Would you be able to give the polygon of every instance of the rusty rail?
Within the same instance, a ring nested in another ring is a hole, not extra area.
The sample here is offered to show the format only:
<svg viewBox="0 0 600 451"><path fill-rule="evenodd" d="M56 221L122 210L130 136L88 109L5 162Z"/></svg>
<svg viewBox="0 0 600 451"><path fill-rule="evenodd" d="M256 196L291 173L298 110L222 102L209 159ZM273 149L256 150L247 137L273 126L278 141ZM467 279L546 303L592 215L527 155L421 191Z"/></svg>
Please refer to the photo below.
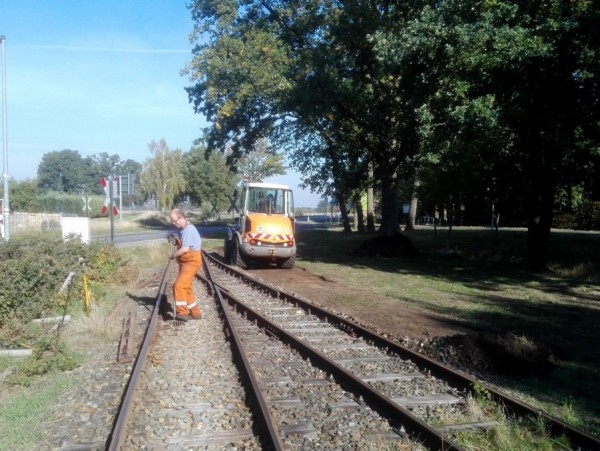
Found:
<svg viewBox="0 0 600 451"><path fill-rule="evenodd" d="M213 282L215 288L222 303L226 302L222 298L226 299L228 303L241 312L250 320L255 322L260 327L268 331L270 335L278 337L282 342L288 344L327 372L333 374L335 379L348 390L361 397L373 409L389 420L391 424L398 428L403 428L405 432L415 440L433 450L454 451L462 450L463 448L454 443L441 432L431 427L404 408L393 402L390 398L375 390L368 384L317 350L283 329L230 294L223 290L218 284Z"/></svg>
<svg viewBox="0 0 600 451"><path fill-rule="evenodd" d="M287 301L322 319L327 321L345 331L350 331L372 342L376 346L394 353L403 358L411 360L423 369L427 369L435 376L446 381L455 386L473 393L474 387L478 386L484 388L495 402L505 407L507 413L517 417L529 417L542 419L548 428L549 433L554 437L567 437L573 449L586 450L595 450L600 449L600 439L599 439L556 418L547 414L541 410L526 404L485 384L478 380L407 348L367 329L355 323L316 306L280 289L276 289L229 266L213 256L205 253L205 259L209 259L212 263L279 298Z"/></svg>
<svg viewBox="0 0 600 451"><path fill-rule="evenodd" d="M151 318L145 333L144 338L135 362L131 376L125 389L125 393L118 410L111 433L107 440L106 450L116 451L121 449L124 436L125 427L132 407L132 402L139 379L147 358L150 345L155 333L160 309L160 305L163 300L167 282L167 278L170 266L174 261L169 261L162 278L156 298Z"/></svg>

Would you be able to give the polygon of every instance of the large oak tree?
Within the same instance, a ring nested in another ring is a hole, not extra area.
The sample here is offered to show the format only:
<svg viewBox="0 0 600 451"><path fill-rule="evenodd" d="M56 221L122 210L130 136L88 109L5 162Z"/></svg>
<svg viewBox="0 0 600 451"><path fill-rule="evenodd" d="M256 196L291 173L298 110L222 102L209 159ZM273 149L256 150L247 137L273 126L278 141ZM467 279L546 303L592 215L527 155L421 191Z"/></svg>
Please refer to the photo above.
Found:
<svg viewBox="0 0 600 451"><path fill-rule="evenodd" d="M562 174L577 174L572 167L593 162L598 152L598 4L587 1L551 0L547 2L472 1L415 1L411 2L310 0L272 1L196 1L191 4L198 44L188 70L195 84L187 90L197 112L204 113L212 125L205 130L208 147L222 149L232 141L235 157L248 150L257 139L267 136L286 139L293 165L302 169L312 187L319 184L342 198L369 182L367 165L372 165L375 183L381 194L381 233L392 234L398 230L398 190L400 178L411 177L424 193L437 193L437 201L449 205L470 202L481 205L497 198L511 199L515 210L524 212L529 230L529 263L534 270L544 268L555 193Z"/></svg>

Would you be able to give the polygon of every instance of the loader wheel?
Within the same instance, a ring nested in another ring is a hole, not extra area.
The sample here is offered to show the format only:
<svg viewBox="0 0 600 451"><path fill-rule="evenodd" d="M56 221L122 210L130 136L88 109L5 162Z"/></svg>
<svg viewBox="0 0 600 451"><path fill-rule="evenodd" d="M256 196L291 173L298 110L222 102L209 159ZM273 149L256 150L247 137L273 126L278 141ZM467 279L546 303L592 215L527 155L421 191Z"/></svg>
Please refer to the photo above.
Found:
<svg viewBox="0 0 600 451"><path fill-rule="evenodd" d="M233 254L233 245L232 240L226 238L224 241L224 258L225 262L229 265L231 265L234 263Z"/></svg>
<svg viewBox="0 0 600 451"><path fill-rule="evenodd" d="M232 259L235 259L235 264L242 269L246 269L248 268L248 264L246 260L242 254L241 254L238 241L234 238L233 243L233 252Z"/></svg>
<svg viewBox="0 0 600 451"><path fill-rule="evenodd" d="M290 257L286 259L279 262L278 261L278 265L280 268L287 269L292 269L295 264L296 255L295 254Z"/></svg>

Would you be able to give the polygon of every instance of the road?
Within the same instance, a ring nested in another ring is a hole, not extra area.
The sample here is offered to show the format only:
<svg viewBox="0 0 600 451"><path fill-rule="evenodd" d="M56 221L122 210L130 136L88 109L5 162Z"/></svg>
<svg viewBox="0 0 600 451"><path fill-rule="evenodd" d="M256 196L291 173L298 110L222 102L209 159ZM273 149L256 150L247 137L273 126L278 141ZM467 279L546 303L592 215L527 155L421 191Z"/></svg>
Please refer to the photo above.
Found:
<svg viewBox="0 0 600 451"><path fill-rule="evenodd" d="M176 233L175 229L168 228L163 230L149 230L132 232L116 233L114 235L114 244L118 247L123 247L161 241L166 241L167 235L170 233ZM202 237L203 236L224 236L226 231L226 226L220 226L218 227L197 227ZM103 241L111 241L111 235L100 235L91 237L92 242Z"/></svg>
<svg viewBox="0 0 600 451"><path fill-rule="evenodd" d="M163 230L149 230L130 232L114 233L114 245L117 247L125 247L135 245L145 244L153 242L166 241L168 233L176 233L176 230L172 228L167 228ZM227 226L199 226L197 228L202 237L220 238L224 238L227 230ZM330 227L333 224L329 223L306 222L298 221L296 223L298 231L316 228ZM102 241L111 241L111 235L99 235L91 237L91 241L95 242Z"/></svg>

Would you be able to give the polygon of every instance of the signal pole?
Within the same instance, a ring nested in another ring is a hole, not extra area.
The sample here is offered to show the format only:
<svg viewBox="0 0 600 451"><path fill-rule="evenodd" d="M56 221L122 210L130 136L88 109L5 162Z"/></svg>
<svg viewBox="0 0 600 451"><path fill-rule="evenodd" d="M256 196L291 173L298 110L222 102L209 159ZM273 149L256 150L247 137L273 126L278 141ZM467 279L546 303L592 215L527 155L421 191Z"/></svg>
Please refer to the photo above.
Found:
<svg viewBox="0 0 600 451"><path fill-rule="evenodd" d="M7 128L6 94L6 69L5 46L5 36L0 34L0 42L2 46L2 101L3 131L3 173L4 185L3 208L3 223L2 225L4 233L3 235L5 240L9 241L10 236L9 227L9 214L10 210L9 205L8 160Z"/></svg>

